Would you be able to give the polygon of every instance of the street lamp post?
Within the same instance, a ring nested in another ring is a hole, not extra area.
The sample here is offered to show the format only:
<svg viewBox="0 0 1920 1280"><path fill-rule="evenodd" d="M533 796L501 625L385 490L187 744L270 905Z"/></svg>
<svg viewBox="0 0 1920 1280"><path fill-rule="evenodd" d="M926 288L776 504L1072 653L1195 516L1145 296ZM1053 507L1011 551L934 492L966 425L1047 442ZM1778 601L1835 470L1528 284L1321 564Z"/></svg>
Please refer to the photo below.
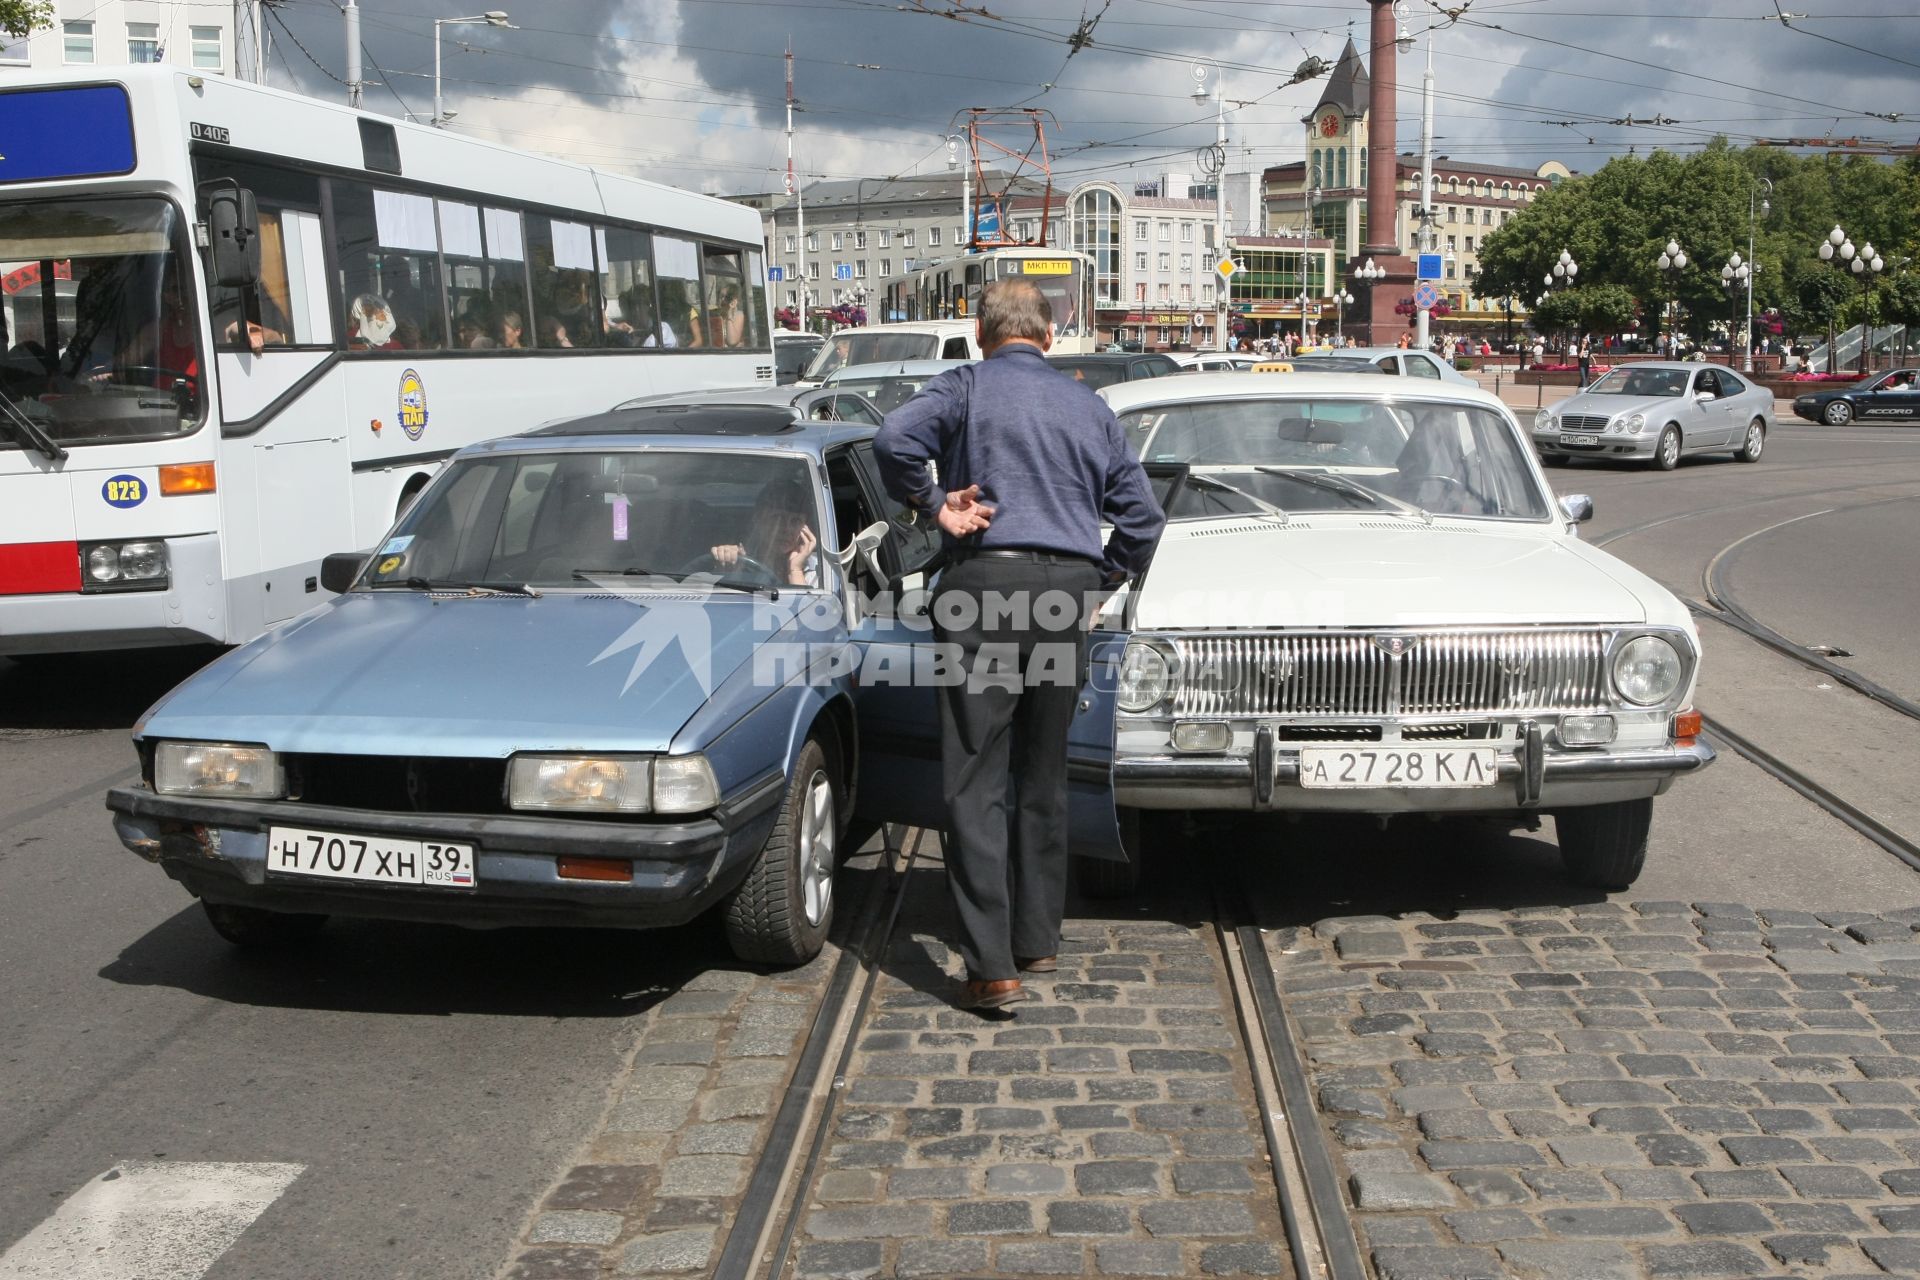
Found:
<svg viewBox="0 0 1920 1280"><path fill-rule="evenodd" d="M1678 299L1678 273L1686 267L1688 260L1687 256L1674 239L1670 239L1656 261L1663 280L1671 283L1673 317L1669 325L1667 354L1671 357L1677 355Z"/></svg>
<svg viewBox="0 0 1920 1280"><path fill-rule="evenodd" d="M1764 217L1770 213L1770 198L1773 188L1772 181L1763 177L1756 177L1750 188L1748 260L1750 267L1746 276L1746 320L1743 333L1743 340L1746 352L1743 368L1746 373L1753 372L1753 352L1752 331L1754 277L1758 274L1759 264L1754 255L1754 236L1756 196L1759 216Z"/></svg>
<svg viewBox="0 0 1920 1280"><path fill-rule="evenodd" d="M1344 311L1344 306L1352 303L1354 299L1350 293L1343 289L1338 289L1331 295L1331 299L1336 305L1336 347L1344 347L1343 323Z"/></svg>
<svg viewBox="0 0 1920 1280"><path fill-rule="evenodd" d="M1371 327L1371 318L1374 314L1373 289L1377 283L1387 275L1386 270L1376 265L1374 258L1369 257L1362 266L1353 272L1353 278L1361 282L1364 293L1368 300L1369 322Z"/></svg>
<svg viewBox="0 0 1920 1280"><path fill-rule="evenodd" d="M1735 250L1720 271L1722 287L1728 295L1730 308L1728 325L1729 345L1734 341L1735 327L1740 292L1744 289L1748 300L1748 322L1750 327L1752 266L1743 260L1739 252ZM1748 342L1746 368L1751 372L1751 348L1749 334L1742 337L1742 342ZM1732 362L1732 353L1730 349L1729 354L1729 367Z"/></svg>
<svg viewBox="0 0 1920 1280"><path fill-rule="evenodd" d="M1216 109L1216 140L1212 153L1212 176L1216 190L1216 262L1226 260L1230 256L1225 195L1227 135L1224 102L1224 79L1216 63L1213 92ZM1214 338L1216 350L1228 350L1226 329L1231 289L1231 275L1222 275L1216 295ZM1208 96L1205 80L1207 68L1197 62L1191 69L1196 83L1191 95L1196 104L1204 106Z"/></svg>
<svg viewBox="0 0 1920 1280"><path fill-rule="evenodd" d="M457 114L444 111L442 92L442 69L441 28L447 25L484 24L504 28L512 28L507 12L500 10L492 10L481 14L449 19L433 19L434 49L434 81L432 126L442 127Z"/></svg>
<svg viewBox="0 0 1920 1280"><path fill-rule="evenodd" d="M1551 269L1543 278L1548 291L1542 294L1539 301L1544 302L1547 296L1556 288L1563 288L1574 285L1580 266L1567 249L1563 248ZM1566 355L1573 355L1573 351L1568 351Z"/></svg>
<svg viewBox="0 0 1920 1280"><path fill-rule="evenodd" d="M1864 301L1871 288L1871 282L1884 268L1885 264L1870 242L1857 250L1841 227L1836 225L1819 247L1818 254L1823 261L1832 261L1837 254L1842 262L1849 263L1851 272L1862 281ZM1863 313L1860 365L1861 372L1865 374L1871 335L1871 324ZM1828 349L1828 373L1833 372L1836 349L1833 325L1830 319Z"/></svg>

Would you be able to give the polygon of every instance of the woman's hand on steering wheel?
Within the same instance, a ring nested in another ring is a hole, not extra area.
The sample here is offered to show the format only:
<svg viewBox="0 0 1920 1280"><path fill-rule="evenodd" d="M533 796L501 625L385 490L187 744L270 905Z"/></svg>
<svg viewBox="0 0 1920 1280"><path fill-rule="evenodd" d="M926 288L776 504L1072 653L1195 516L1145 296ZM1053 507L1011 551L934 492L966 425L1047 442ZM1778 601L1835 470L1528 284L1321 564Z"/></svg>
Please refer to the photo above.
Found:
<svg viewBox="0 0 1920 1280"><path fill-rule="evenodd" d="M737 544L716 545L706 554L694 557L681 571L683 577L695 574L713 572L725 577L740 577L744 575L755 575L774 585L779 585L781 580L769 566L746 554L745 549Z"/></svg>

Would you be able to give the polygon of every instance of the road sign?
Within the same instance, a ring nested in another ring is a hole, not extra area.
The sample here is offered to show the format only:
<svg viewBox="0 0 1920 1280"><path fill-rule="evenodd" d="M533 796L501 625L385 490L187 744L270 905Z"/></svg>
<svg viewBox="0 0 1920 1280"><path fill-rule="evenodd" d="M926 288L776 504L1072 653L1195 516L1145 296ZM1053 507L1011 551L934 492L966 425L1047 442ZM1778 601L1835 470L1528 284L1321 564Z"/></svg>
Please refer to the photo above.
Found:
<svg viewBox="0 0 1920 1280"><path fill-rule="evenodd" d="M1223 259L1216 264L1215 271L1223 278L1229 279L1239 269L1236 263L1229 259Z"/></svg>
<svg viewBox="0 0 1920 1280"><path fill-rule="evenodd" d="M853 269L852 264L836 264L834 268L834 278L840 280L849 280L853 278Z"/></svg>
<svg viewBox="0 0 1920 1280"><path fill-rule="evenodd" d="M769 281L775 283L783 282L785 277L784 268L779 266L770 266L767 271Z"/></svg>
<svg viewBox="0 0 1920 1280"><path fill-rule="evenodd" d="M1414 294L1415 306L1421 310L1428 310L1434 307L1439 299L1439 290L1432 281L1422 280L1417 284Z"/></svg>
<svg viewBox="0 0 1920 1280"><path fill-rule="evenodd" d="M1423 253L1418 255L1417 270L1417 277L1422 280L1439 280L1443 274L1443 254Z"/></svg>

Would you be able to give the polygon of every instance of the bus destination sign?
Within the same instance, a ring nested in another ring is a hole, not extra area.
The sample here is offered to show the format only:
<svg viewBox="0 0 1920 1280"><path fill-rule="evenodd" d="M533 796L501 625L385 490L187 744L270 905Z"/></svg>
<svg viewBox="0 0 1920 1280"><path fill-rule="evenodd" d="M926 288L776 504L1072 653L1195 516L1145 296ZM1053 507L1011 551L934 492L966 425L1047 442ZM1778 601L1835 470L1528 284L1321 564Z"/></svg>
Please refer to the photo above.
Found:
<svg viewBox="0 0 1920 1280"><path fill-rule="evenodd" d="M1010 259L1008 265L1027 275L1072 275L1072 261L1059 259Z"/></svg>

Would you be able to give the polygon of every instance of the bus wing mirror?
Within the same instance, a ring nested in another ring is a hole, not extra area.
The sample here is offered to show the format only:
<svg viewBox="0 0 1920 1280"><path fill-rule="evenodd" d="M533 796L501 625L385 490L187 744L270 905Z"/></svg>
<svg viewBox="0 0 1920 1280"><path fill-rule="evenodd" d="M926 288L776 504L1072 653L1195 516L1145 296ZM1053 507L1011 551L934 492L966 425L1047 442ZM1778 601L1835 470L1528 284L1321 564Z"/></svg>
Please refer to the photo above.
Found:
<svg viewBox="0 0 1920 1280"><path fill-rule="evenodd" d="M219 286L242 288L257 284L261 275L261 254L257 208L253 192L240 187L222 187L209 193L208 231L215 281Z"/></svg>

